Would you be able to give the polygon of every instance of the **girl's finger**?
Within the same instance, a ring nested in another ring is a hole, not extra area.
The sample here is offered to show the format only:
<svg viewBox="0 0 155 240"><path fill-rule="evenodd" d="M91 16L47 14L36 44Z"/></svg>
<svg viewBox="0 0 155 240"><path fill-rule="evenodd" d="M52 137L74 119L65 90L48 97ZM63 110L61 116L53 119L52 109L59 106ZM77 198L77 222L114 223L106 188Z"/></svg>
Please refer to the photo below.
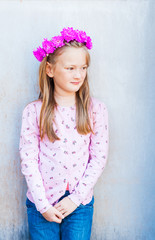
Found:
<svg viewBox="0 0 155 240"><path fill-rule="evenodd" d="M55 215L53 217L53 222L60 223L61 223L61 219L59 218Z"/></svg>
<svg viewBox="0 0 155 240"><path fill-rule="evenodd" d="M57 216L61 219L63 219L64 218L61 212L59 212L56 208L55 215Z"/></svg>
<svg viewBox="0 0 155 240"><path fill-rule="evenodd" d="M68 216L69 214L69 212L65 211L67 212L64 212L63 217L64 215L64 218Z"/></svg>
<svg viewBox="0 0 155 240"><path fill-rule="evenodd" d="M56 209L60 212L65 211L65 209L61 207L60 207Z"/></svg>
<svg viewBox="0 0 155 240"><path fill-rule="evenodd" d="M57 208L61 206L61 205L62 204L58 203L53 206L56 208Z"/></svg>
<svg viewBox="0 0 155 240"><path fill-rule="evenodd" d="M61 211L60 212L62 213L63 217L66 212L66 210L64 209Z"/></svg>

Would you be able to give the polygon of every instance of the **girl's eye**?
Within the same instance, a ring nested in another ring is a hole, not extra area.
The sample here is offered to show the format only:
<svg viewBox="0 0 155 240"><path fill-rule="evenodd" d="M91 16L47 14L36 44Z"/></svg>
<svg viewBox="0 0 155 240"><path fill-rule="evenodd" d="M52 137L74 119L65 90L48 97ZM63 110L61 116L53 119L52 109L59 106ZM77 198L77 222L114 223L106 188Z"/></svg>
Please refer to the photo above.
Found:
<svg viewBox="0 0 155 240"><path fill-rule="evenodd" d="M73 67L69 67L69 68L66 69L68 70L73 70Z"/></svg>
<svg viewBox="0 0 155 240"><path fill-rule="evenodd" d="M87 67L83 67L83 70L87 69Z"/></svg>

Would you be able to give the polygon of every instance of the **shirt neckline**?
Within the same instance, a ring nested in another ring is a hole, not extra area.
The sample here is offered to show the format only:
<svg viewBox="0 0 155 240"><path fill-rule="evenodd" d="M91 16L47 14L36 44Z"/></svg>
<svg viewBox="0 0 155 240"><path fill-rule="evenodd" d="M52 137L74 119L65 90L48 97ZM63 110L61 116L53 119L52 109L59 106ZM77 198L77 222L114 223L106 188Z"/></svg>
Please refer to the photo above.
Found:
<svg viewBox="0 0 155 240"><path fill-rule="evenodd" d="M57 104L57 107L61 109L63 108L68 109L75 108L76 104L69 106L64 106Z"/></svg>

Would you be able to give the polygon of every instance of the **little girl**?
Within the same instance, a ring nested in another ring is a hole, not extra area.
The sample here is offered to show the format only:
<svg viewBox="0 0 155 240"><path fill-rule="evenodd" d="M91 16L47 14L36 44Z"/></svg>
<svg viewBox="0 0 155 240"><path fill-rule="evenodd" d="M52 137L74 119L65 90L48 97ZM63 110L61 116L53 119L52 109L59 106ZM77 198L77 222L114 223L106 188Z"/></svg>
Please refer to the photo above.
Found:
<svg viewBox="0 0 155 240"><path fill-rule="evenodd" d="M22 114L22 123L19 147L21 162L21 170L26 180L28 186L26 203L30 235L32 240L89 240L91 235L91 231L93 216L93 208L94 200L93 189L97 181L104 169L107 161L108 151L108 115L106 105L98 99L90 96L87 70L90 63L90 56L88 50L92 48L91 38L83 31L75 30L72 28L64 28L59 36L54 36L50 41L46 39L42 42L42 46L33 51L34 56L40 61L39 76L39 81L40 93L38 99L26 105Z"/></svg>

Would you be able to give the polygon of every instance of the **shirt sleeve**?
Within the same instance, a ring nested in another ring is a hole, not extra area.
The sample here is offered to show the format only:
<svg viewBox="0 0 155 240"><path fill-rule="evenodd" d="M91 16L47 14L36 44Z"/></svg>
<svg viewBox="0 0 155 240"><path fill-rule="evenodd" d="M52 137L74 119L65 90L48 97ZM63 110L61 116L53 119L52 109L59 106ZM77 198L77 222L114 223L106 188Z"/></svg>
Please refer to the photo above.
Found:
<svg viewBox="0 0 155 240"><path fill-rule="evenodd" d="M94 120L93 121L93 126L94 134L91 133L91 136L89 148L89 159L84 173L82 177L79 181L72 193L67 196L78 206L84 201L91 190L92 190L96 183L98 179L101 175L105 167L107 160L108 156L109 136L108 117L108 113L106 105L101 102L98 104L98 108L95 112L93 109Z"/></svg>
<svg viewBox="0 0 155 240"><path fill-rule="evenodd" d="M25 177L29 191L30 191L37 209L39 211L42 213L47 211L51 206L45 194L45 190L42 179L38 164L39 160L39 128L37 123L36 112L36 107L34 103L29 103L24 109L22 115L22 124L21 129L19 146L19 150L21 161L21 171L22 173Z"/></svg>

